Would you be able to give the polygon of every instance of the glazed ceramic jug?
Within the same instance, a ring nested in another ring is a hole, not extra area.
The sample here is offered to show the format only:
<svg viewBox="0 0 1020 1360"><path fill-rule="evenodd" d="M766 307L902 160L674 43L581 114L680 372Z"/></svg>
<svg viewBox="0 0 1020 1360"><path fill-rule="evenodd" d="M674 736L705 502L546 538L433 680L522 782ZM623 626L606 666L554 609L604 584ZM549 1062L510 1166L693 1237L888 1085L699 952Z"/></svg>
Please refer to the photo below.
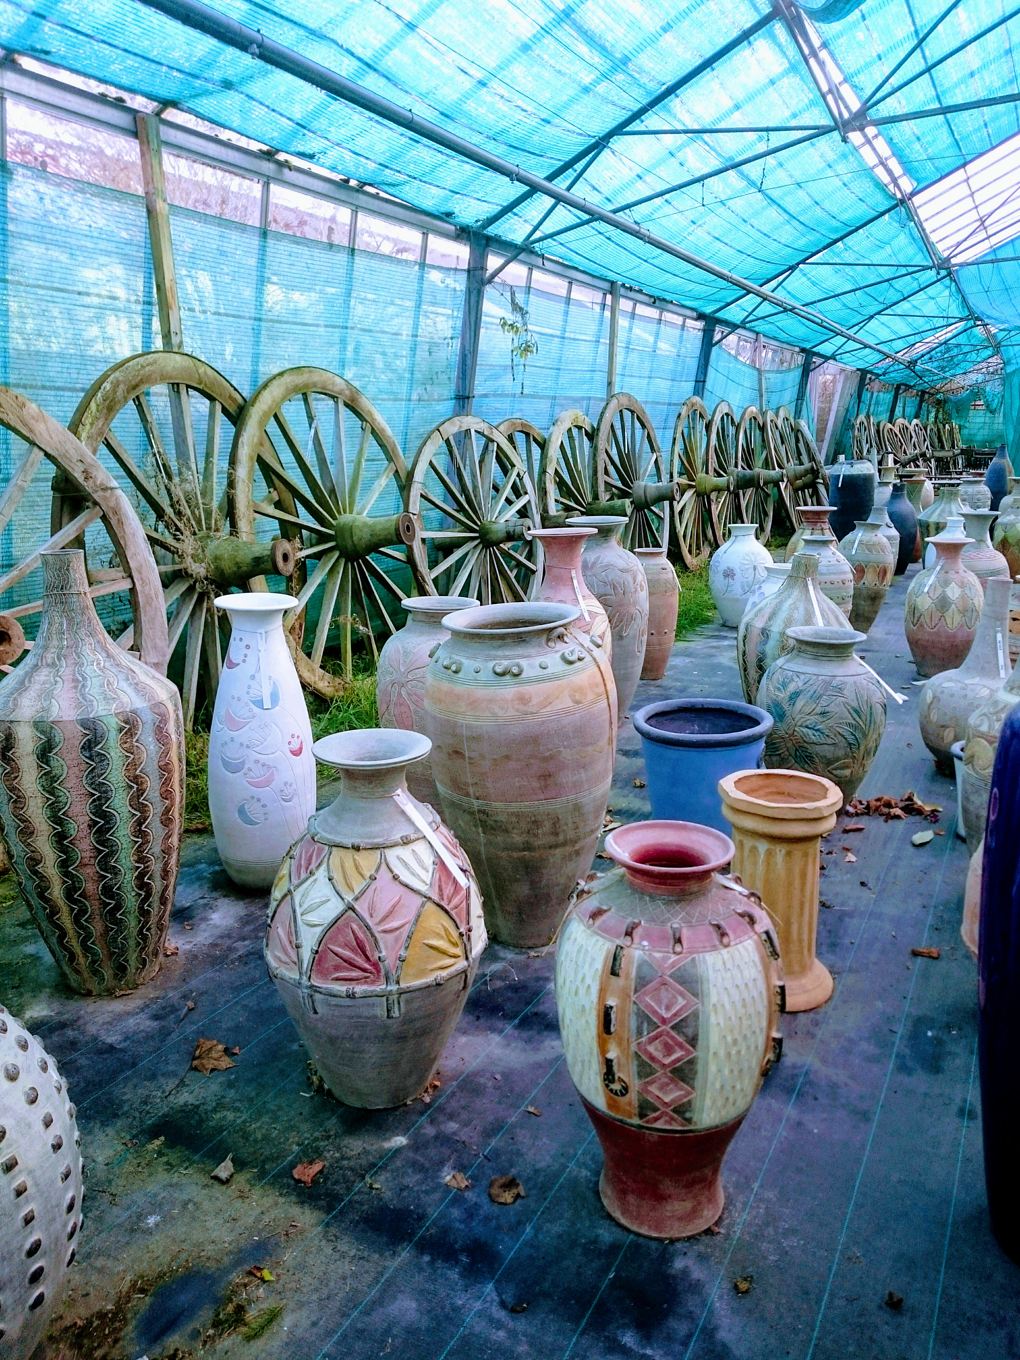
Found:
<svg viewBox="0 0 1020 1360"><path fill-rule="evenodd" d="M639 560L621 544L620 536L627 522L625 517L604 516L570 518L570 527L594 527L597 535L585 543L582 552L582 570L586 583L605 608L612 632L612 667L617 689L619 722L623 720L629 710L644 662L647 639L649 603L647 581Z"/></svg>
<svg viewBox="0 0 1020 1360"><path fill-rule="evenodd" d="M873 508L877 482L875 467L869 459L859 459L848 462L843 455L829 469L829 499L833 509L829 524L835 538L839 541L850 532L857 521L868 519Z"/></svg>
<svg viewBox="0 0 1020 1360"><path fill-rule="evenodd" d="M617 866L591 883L566 922L556 952L556 1000L567 1067L605 1154L599 1192L608 1214L632 1231L655 1238L682 1239L704 1231L722 1212L724 1197L720 1176L723 1158L778 1051L776 1026L781 998L778 949L768 917L755 898L721 875L733 856L733 843L720 832L686 822L653 821L623 826L606 836L605 849Z"/></svg>
<svg viewBox="0 0 1020 1360"><path fill-rule="evenodd" d="M793 651L777 659L765 673L758 691L758 702L775 720L766 738L764 761L766 767L798 770L828 778L840 787L844 801L849 803L874 760L886 726L886 695L874 673L855 655L854 648L865 641L865 635L852 629L804 626L787 629Z"/></svg>
<svg viewBox="0 0 1020 1360"><path fill-rule="evenodd" d="M577 884L588 873L602 826L613 769L617 698L600 649L572 628L581 611L562 604L533 602L482 607L447 616L451 637L442 643L429 664L425 701L427 732L433 742L432 761L445 819L468 854L481 887L488 933L502 942L522 949L547 945L556 933Z"/></svg>
<svg viewBox="0 0 1020 1360"><path fill-rule="evenodd" d="M841 610L819 590L817 579L818 556L803 552L795 555L786 580L775 594L762 601L754 611L746 614L739 627L737 640L738 662L745 701L754 705L761 679L767 669L781 654L792 650L794 644L787 639L787 628L800 624L850 628L849 622Z"/></svg>
<svg viewBox="0 0 1020 1360"><path fill-rule="evenodd" d="M733 523L729 527L729 538L712 556L709 566L709 584L713 599L723 624L734 629L739 625L748 597L756 585L764 579L766 567L772 564L772 556L765 547L757 542L758 524Z"/></svg>
<svg viewBox="0 0 1020 1360"><path fill-rule="evenodd" d="M140 986L159 970L177 880L183 820L184 738L180 699L174 684L116 646L101 624L90 594L82 550L42 552L44 587L42 622L32 651L0 685L0 827L20 891L68 986L84 995L110 995Z"/></svg>
<svg viewBox="0 0 1020 1360"><path fill-rule="evenodd" d="M997 746L1003 723L1012 709L1020 700L1020 672L1015 664L1005 683L996 689L967 716L964 732L963 767L961 778L961 797L968 850L974 854L984 834L992 772Z"/></svg>
<svg viewBox="0 0 1020 1360"><path fill-rule="evenodd" d="M916 511L907 497L903 482L897 481L893 488L885 508L887 517L897 533L897 551L895 556L894 575L902 575L907 567L915 558L918 536Z"/></svg>
<svg viewBox="0 0 1020 1360"><path fill-rule="evenodd" d="M843 791L823 776L785 769L739 771L723 778L718 785L724 814L731 826L735 850L732 868L745 887L757 892L775 922L783 964L787 1013L814 1010L831 998L834 984L831 973L815 955L819 907L820 839L835 827L837 813L843 802Z"/></svg>
<svg viewBox="0 0 1020 1360"><path fill-rule="evenodd" d="M978 577L984 587L990 578L1001 576L1009 580L1009 568L1005 557L992 546L989 531L997 516L995 511L965 509L963 517L966 533L973 541L965 546L961 554L961 562Z"/></svg>
<svg viewBox="0 0 1020 1360"><path fill-rule="evenodd" d="M995 524L991 540L993 545L1006 559L1011 580L1020 574L1020 484L1014 477L1012 485L1015 490L1000 503L999 516Z"/></svg>
<svg viewBox="0 0 1020 1360"><path fill-rule="evenodd" d="M1008 493L1012 468L1007 455L1005 444L1000 444L996 450L996 454L986 470L984 480L990 494L990 503L989 508L994 511L998 511L1002 500Z"/></svg>
<svg viewBox="0 0 1020 1360"><path fill-rule="evenodd" d="M680 588L675 568L668 559L666 549L659 547L633 549L645 573L648 587L649 605L648 633L644 663L639 678L647 680L658 680L664 676L676 636Z"/></svg>
<svg viewBox="0 0 1020 1360"><path fill-rule="evenodd" d="M933 503L919 514L918 518L922 544L923 563L926 568L934 565L934 555L928 553L928 546L932 538L945 530L951 516L962 518L963 508L958 496L958 482L948 482L940 485Z"/></svg>
<svg viewBox="0 0 1020 1360"><path fill-rule="evenodd" d="M918 714L922 738L934 757L937 769L943 774L952 775L954 771L951 747L964 737L968 718L1009 678L1008 645L1008 616L1009 582L1005 577L991 579L986 586L984 604L973 643L960 668L943 671L928 680L921 691Z"/></svg>
<svg viewBox="0 0 1020 1360"><path fill-rule="evenodd" d="M873 516L867 521L859 522L854 531L840 542L839 551L851 565L854 580L852 604L849 616L850 625L866 635L877 616L893 580L895 561L889 542Z"/></svg>
<svg viewBox="0 0 1020 1360"><path fill-rule="evenodd" d="M331 1093L346 1104L370 1109L402 1105L423 1090L460 1016L486 941L479 890L466 855L432 808L409 794L404 772L428 755L429 739L407 730L369 729L334 734L315 743L315 757L342 772L342 792L331 806L311 818L306 833L288 850L272 888L265 948L266 963L296 1028Z"/></svg>
<svg viewBox="0 0 1020 1360"><path fill-rule="evenodd" d="M827 534L835 544L835 536L832 531L829 521L835 506L824 505L796 507L795 514L799 521L799 525L788 543L784 552L784 561L789 562L800 547L806 533Z"/></svg>
<svg viewBox="0 0 1020 1360"><path fill-rule="evenodd" d="M216 695L209 745L209 805L217 849L226 872L240 886L263 889L272 885L285 852L305 828L316 803L316 778L309 718L301 686L282 629L282 615L297 603L292 597L264 592L220 596L214 603L230 617L231 635Z"/></svg>
<svg viewBox="0 0 1020 1360"><path fill-rule="evenodd" d="M990 509L991 503L991 493L983 478L975 475L967 474L962 477L959 486L959 499L964 509L985 510Z"/></svg>
<svg viewBox="0 0 1020 1360"><path fill-rule="evenodd" d="M77 1252L82 1216L83 1175L75 1108L55 1063L25 1026L0 1005L0 1066L4 1079L0 1089L0 1166L10 1206L0 1219L0 1354L13 1360L31 1357L60 1305Z"/></svg>
<svg viewBox="0 0 1020 1360"><path fill-rule="evenodd" d="M377 710L380 727L424 733L424 699L425 677L431 651L450 634L441 624L444 616L459 609L475 607L480 603L476 599L454 596L422 596L404 599L401 603L408 616L406 625L387 639L379 655L376 684ZM426 755L408 766L406 773L407 787L416 799L438 807L438 794L432 774L430 757Z"/></svg>
<svg viewBox="0 0 1020 1360"><path fill-rule="evenodd" d="M543 566L541 579L532 599L576 606L580 613L573 630L588 634L612 662L612 636L608 616L603 606L585 581L582 570L582 550L587 540L595 536L597 529L573 526L565 528L527 529L527 536L540 542L543 550Z"/></svg>
<svg viewBox="0 0 1020 1360"><path fill-rule="evenodd" d="M927 678L962 665L973 642L984 601L984 594L979 579L960 562L961 550L971 541L962 531L962 518L953 516L951 526L931 540L936 553L935 565L920 570L908 589L905 610L905 631L914 661L920 675Z"/></svg>
<svg viewBox="0 0 1020 1360"><path fill-rule="evenodd" d="M778 563L772 562L765 569L765 578L757 584L747 599L745 606L745 616L754 610L762 601L776 593L787 578L790 571L790 562Z"/></svg>
<svg viewBox="0 0 1020 1360"><path fill-rule="evenodd" d="M817 580L820 591L848 618L852 608L854 592L854 573L851 565L839 550L838 546L829 534L807 532L803 538L800 551L814 555L817 559Z"/></svg>

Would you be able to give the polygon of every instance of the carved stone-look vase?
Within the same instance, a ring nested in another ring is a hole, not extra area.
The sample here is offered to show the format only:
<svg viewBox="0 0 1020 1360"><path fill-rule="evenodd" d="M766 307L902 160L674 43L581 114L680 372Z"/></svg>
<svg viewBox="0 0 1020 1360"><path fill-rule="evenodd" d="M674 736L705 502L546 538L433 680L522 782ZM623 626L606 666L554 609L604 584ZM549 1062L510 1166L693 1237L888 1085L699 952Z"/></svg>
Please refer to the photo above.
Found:
<svg viewBox="0 0 1020 1360"><path fill-rule="evenodd" d="M920 675L927 678L962 665L973 642L984 601L984 594L979 579L960 562L962 548L971 541L962 531L962 519L954 516L954 524L931 540L937 554L934 565L923 569L916 575L908 590L905 608L905 632L915 664Z"/></svg>
<svg viewBox="0 0 1020 1360"><path fill-rule="evenodd" d="M464 608L477 607L477 599L454 596L423 596L404 599L401 603L408 615L406 625L387 639L379 655L377 667L376 692L379 727L424 733L424 700L425 678L431 651L450 634L441 622L445 615ZM415 798L438 808L438 794L432 773L430 756L426 755L408 766L406 772L407 787Z"/></svg>
<svg viewBox="0 0 1020 1360"><path fill-rule="evenodd" d="M737 640L738 662L745 701L754 705L761 679L768 667L781 655L794 649L787 637L787 629L799 625L809 625L851 628L842 611L819 590L817 582L817 556L803 552L795 555L787 577L775 594L762 601L755 610L746 613L740 624Z"/></svg>
<svg viewBox="0 0 1020 1360"><path fill-rule="evenodd" d="M648 634L644 662L640 675L641 680L658 680L664 676L676 636L680 588L675 568L668 559L665 547L650 547L633 549L644 570L648 587L649 607Z"/></svg>
<svg viewBox="0 0 1020 1360"><path fill-rule="evenodd" d="M729 538L712 556L709 566L709 583L712 596L724 626L736 628L742 618L747 599L754 588L764 577L766 567L772 563L771 553L757 541L758 524L733 523L729 527Z"/></svg>
<svg viewBox="0 0 1020 1360"><path fill-rule="evenodd" d="M895 560L894 575L902 575L910 563L919 558L919 551L917 517L913 506L907 497L903 483L898 481L892 488L892 492L885 508L888 519L896 530L898 535L898 544Z"/></svg>
<svg viewBox="0 0 1020 1360"><path fill-rule="evenodd" d="M934 502L934 492L931 484L923 472L904 473L901 480L907 497L918 519L918 524L913 552L910 561L916 562L921 560L923 553L923 545L920 527L920 513Z"/></svg>
<svg viewBox="0 0 1020 1360"><path fill-rule="evenodd" d="M921 691L918 714L922 738L934 757L937 769L943 774L952 775L954 770L951 748L959 739L964 739L968 718L1009 679L1008 650L1008 612L1009 582L1004 576L987 581L983 608L972 646L960 667L940 672L928 681Z"/></svg>
<svg viewBox="0 0 1020 1360"><path fill-rule="evenodd" d="M765 567L765 578L757 584L747 599L745 606L745 615L755 610L760 603L777 592L789 575L790 569L790 562L778 563L774 562Z"/></svg>
<svg viewBox="0 0 1020 1360"><path fill-rule="evenodd" d="M1015 664L1007 680L968 714L964 731L963 767L961 778L961 796L968 849L973 855L984 834L992 773L998 741L1004 721L1012 709L1020 700L1020 672Z"/></svg>
<svg viewBox="0 0 1020 1360"><path fill-rule="evenodd" d="M978 577L983 587L990 578L1001 576L1009 580L1009 568L1005 557L992 546L989 531L997 516L995 511L987 510L973 510L965 508L963 516L966 534L974 541L965 546L961 554L961 562Z"/></svg>
<svg viewBox="0 0 1020 1360"><path fill-rule="evenodd" d="M939 484L934 502L918 515L919 530L922 540L922 557L926 567L933 565L933 559L929 561L928 546L931 538L944 531L948 525L951 515L962 519L963 507L959 499L957 482Z"/></svg>
<svg viewBox="0 0 1020 1360"><path fill-rule="evenodd" d="M231 636L217 689L209 743L209 805L217 849L226 872L241 887L271 888L286 850L304 830L316 804L316 777L311 728L303 692L282 628L282 615L297 602L292 597L266 592L223 595L214 602L231 618Z"/></svg>
<svg viewBox="0 0 1020 1360"><path fill-rule="evenodd" d="M10 1207L0 1218L0 1354L13 1360L26 1360L33 1354L62 1299L78 1245L82 1216L83 1176L75 1109L56 1065L37 1039L0 1005L0 1066L4 1079L0 1093L0 1127L3 1131L0 1166Z"/></svg>
<svg viewBox="0 0 1020 1360"><path fill-rule="evenodd" d="M583 545L581 564L585 581L607 613L612 633L612 667L617 689L618 712L621 723L629 710L643 666L647 640L649 603L647 580L640 561L621 544L620 536L627 521L622 517L583 516L570 518L569 527L594 527L597 535Z"/></svg>
<svg viewBox="0 0 1020 1360"><path fill-rule="evenodd" d="M775 1031L781 999L778 948L766 913L747 892L720 875L732 858L734 844L719 831L684 822L652 821L624 826L606 836L605 850L618 866L593 881L566 922L556 952L556 999L567 1066L605 1154L599 1193L609 1214L632 1231L655 1238L682 1239L704 1231L722 1212L724 1197L720 1176L723 1158L779 1049Z"/></svg>
<svg viewBox="0 0 1020 1360"><path fill-rule="evenodd" d="M816 556L818 563L818 586L822 593L848 618L852 608L854 592L854 573L851 565L839 550L835 541L827 534L817 534L809 532L803 537L801 551Z"/></svg>
<svg viewBox="0 0 1020 1360"><path fill-rule="evenodd" d="M504 943L525 948L544 946L553 938L577 884L588 873L602 826L613 769L617 695L600 650L572 628L580 610L561 604L532 602L491 606L462 611L447 620L451 634L430 661L425 700L427 733L433 742L432 763L445 818L468 855L482 889L488 934Z"/></svg>
<svg viewBox="0 0 1020 1360"><path fill-rule="evenodd" d="M895 561L889 542L874 517L867 521L859 522L854 531L840 542L839 550L852 567L854 581L852 604L849 616L851 627L867 634L877 615L893 581Z"/></svg>
<svg viewBox="0 0 1020 1360"><path fill-rule="evenodd" d="M775 922L784 971L787 1012L809 1011L823 1005L833 993L833 976L816 956L820 868L820 838L833 829L843 798L842 790L825 777L781 769L736 772L721 779L719 788L724 814L731 825L735 852L731 869L746 887L758 893Z"/></svg>
<svg viewBox="0 0 1020 1360"><path fill-rule="evenodd" d="M310 819L307 831L287 852L272 889L265 947L266 963L296 1028L330 1091L345 1104L366 1108L394 1107L414 1098L425 1086L460 1015L486 941L479 890L466 855L432 808L408 794L405 769L429 753L428 738L404 730L378 729L337 733L314 744L316 758L341 770L342 792L331 806Z"/></svg>
<svg viewBox="0 0 1020 1360"><path fill-rule="evenodd" d="M995 523L991 538L992 544L1006 559L1011 580L1020 574L1020 494L1014 492L1000 503L999 517ZM1013 486L1017 485L1016 478Z"/></svg>
<svg viewBox="0 0 1020 1360"><path fill-rule="evenodd" d="M68 986L84 995L107 995L138 987L159 970L177 880L183 820L184 740L180 698L173 684L116 646L102 626L90 595L82 551L43 552L44 594L42 622L32 651L0 685L0 828L21 893Z"/></svg>
<svg viewBox="0 0 1020 1360"><path fill-rule="evenodd" d="M764 754L765 767L800 771L825 777L839 786L845 802L851 801L877 753L886 725L886 695L876 677L854 653L854 647L865 641L865 635L854 630L807 626L787 630L794 650L770 665L757 692L759 703L775 720L767 736Z"/></svg>
<svg viewBox="0 0 1020 1360"><path fill-rule="evenodd" d="M983 477L968 474L962 477L959 486L959 498L963 509L986 510L991 508L991 492Z"/></svg>
<svg viewBox="0 0 1020 1360"><path fill-rule="evenodd" d="M829 521L835 507L830 505L798 507L795 511L799 524L784 551L784 561L789 562L799 549L807 532L828 534L836 543Z"/></svg>

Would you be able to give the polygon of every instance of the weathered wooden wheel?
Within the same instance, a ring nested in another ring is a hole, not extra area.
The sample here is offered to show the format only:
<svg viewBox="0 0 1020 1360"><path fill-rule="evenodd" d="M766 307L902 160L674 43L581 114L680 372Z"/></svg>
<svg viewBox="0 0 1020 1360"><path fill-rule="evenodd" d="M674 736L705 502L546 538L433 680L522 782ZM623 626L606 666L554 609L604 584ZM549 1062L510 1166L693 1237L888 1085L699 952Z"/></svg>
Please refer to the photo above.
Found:
<svg viewBox="0 0 1020 1360"><path fill-rule="evenodd" d="M787 409L782 407L775 411L769 409L765 414L765 429L766 439L774 466L787 472L787 476L778 485L779 498L790 526L795 528L798 522L795 513L797 506L803 502L798 500L790 483L789 469L797 465L797 451L794 424Z"/></svg>
<svg viewBox="0 0 1020 1360"><path fill-rule="evenodd" d="M754 487L738 492L741 520L758 524L760 542L767 544L771 530L774 507L774 498L771 484L761 479L760 474L774 470L770 452L765 435L765 420L756 407L748 406L742 414L737 429L737 464L741 471L760 475Z"/></svg>
<svg viewBox="0 0 1020 1360"><path fill-rule="evenodd" d="M353 671L354 638L362 637L374 657L378 654L375 632L393 633L401 620L399 604L410 592L412 582L407 548L416 538L415 523L401 504L407 466L385 419L359 390L339 376L322 369L301 367L283 371L263 383L244 406L233 437L228 484L228 509L232 528L241 539L253 545L278 531L294 541L297 563L291 588L299 603L285 618L297 669L304 685L327 698L341 695ZM339 658L327 656L327 649L339 646Z"/></svg>
<svg viewBox="0 0 1020 1360"><path fill-rule="evenodd" d="M623 536L623 544L629 548L665 547L668 541L669 519L667 507L656 495L666 480L665 463L654 428L647 413L638 401L627 393L616 393L605 403L597 423L595 441L595 500L601 502L629 499L632 506Z"/></svg>
<svg viewBox="0 0 1020 1360"><path fill-rule="evenodd" d="M77 438L33 403L7 387L0 387L0 423L16 437L12 474L0 495L0 531L6 549L0 574L0 632L18 642L4 644L3 661L7 669L20 652L22 626L31 634L42 609L39 557L43 551L72 547L85 548L91 594L108 632L123 649L135 651L143 662L165 673L169 653L166 611L158 572L141 523L127 496L112 476ZM51 464L63 486L79 498L79 513L58 526L42 543L35 527L51 497Z"/></svg>
<svg viewBox="0 0 1020 1360"><path fill-rule="evenodd" d="M802 418L794 421L794 443L797 469L808 468L813 475L806 476L798 472L796 483L790 487L797 507L808 505L822 505L826 503L829 479L810 428Z"/></svg>
<svg viewBox="0 0 1020 1360"><path fill-rule="evenodd" d="M723 401L718 403L712 414L708 432L708 464L711 475L718 478L727 478L730 484L727 489L717 491L710 497L709 508L713 533L716 544L721 546L726 540L729 524L742 518L742 511L736 487L735 475L738 469L737 432L737 420L729 404Z"/></svg>
<svg viewBox="0 0 1020 1360"><path fill-rule="evenodd" d="M540 524L538 497L526 467L513 443L494 426L477 416L461 415L442 422L424 439L415 458L407 488L406 505L419 530L411 548L411 561L417 585L427 593L473 596L486 604L527 600L535 589L541 561L539 542L525 537L525 530Z"/></svg>
<svg viewBox="0 0 1020 1360"><path fill-rule="evenodd" d="M698 479L709 477L708 454L708 432L710 417L704 404L697 396L685 400L675 422L670 455L670 479L682 483L679 497L673 502L672 515L674 536L685 566L693 571L712 554L714 541L709 511L709 496L704 490L698 491Z"/></svg>
<svg viewBox="0 0 1020 1360"><path fill-rule="evenodd" d="M545 445L546 437L538 428L528 421L521 418L513 417L500 422L497 428L513 445L527 470L533 486L538 491L541 458Z"/></svg>
<svg viewBox="0 0 1020 1360"><path fill-rule="evenodd" d="M552 519L588 514L593 499L593 474L595 426L582 411L571 409L561 413L554 422L546 438L540 459L538 487L543 521L547 526Z"/></svg>

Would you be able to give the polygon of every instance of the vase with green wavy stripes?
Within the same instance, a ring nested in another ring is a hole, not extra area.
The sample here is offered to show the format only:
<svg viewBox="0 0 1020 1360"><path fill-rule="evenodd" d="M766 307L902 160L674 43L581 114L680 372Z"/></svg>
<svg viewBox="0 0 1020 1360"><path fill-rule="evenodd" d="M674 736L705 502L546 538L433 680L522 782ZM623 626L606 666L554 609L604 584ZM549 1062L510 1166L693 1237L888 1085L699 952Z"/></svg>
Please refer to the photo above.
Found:
<svg viewBox="0 0 1020 1360"><path fill-rule="evenodd" d="M134 988L150 979L160 966L177 878L183 818L184 750L181 703L175 686L121 649L109 637L96 614L81 550L42 553L44 589L42 619L34 647L0 684L0 832L23 897L68 986L85 995L110 995Z"/></svg>

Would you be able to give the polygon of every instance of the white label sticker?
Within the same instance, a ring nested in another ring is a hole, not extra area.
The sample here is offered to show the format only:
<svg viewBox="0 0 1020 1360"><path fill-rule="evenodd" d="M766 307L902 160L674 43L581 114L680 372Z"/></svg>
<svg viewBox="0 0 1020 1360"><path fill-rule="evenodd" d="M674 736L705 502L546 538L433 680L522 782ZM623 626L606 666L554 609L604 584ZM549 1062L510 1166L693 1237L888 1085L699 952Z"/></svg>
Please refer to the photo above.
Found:
<svg viewBox="0 0 1020 1360"><path fill-rule="evenodd" d="M571 573L571 577L574 588L577 601L586 622L590 622L591 617L585 602L577 577L576 571L572 569Z"/></svg>
<svg viewBox="0 0 1020 1360"><path fill-rule="evenodd" d="M461 888L467 887L467 881L463 872L447 848L420 814L404 791L400 789L393 793L392 797L411 822L427 840Z"/></svg>
<svg viewBox="0 0 1020 1360"><path fill-rule="evenodd" d="M1006 678L1008 674L1008 669L1005 658L1003 638L1001 628L997 628L996 633L996 637L998 661L998 666L1000 678Z"/></svg>

